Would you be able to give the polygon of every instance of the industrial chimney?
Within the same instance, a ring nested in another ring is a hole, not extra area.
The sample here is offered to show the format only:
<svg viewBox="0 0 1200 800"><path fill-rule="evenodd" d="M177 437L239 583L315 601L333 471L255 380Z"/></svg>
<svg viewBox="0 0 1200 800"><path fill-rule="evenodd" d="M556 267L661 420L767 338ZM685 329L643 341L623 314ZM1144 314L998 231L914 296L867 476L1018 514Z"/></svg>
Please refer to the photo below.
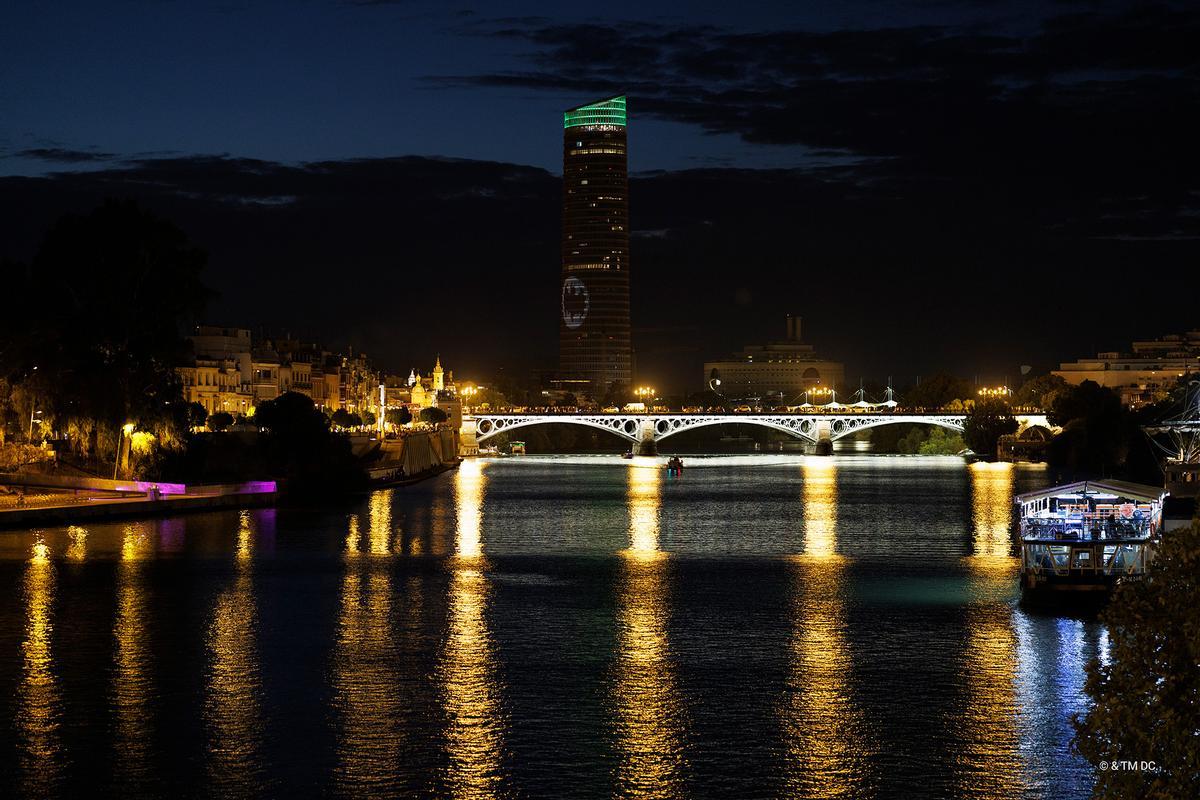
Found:
<svg viewBox="0 0 1200 800"><path fill-rule="evenodd" d="M802 317L790 315L786 315L786 340L798 342L801 341L801 329Z"/></svg>

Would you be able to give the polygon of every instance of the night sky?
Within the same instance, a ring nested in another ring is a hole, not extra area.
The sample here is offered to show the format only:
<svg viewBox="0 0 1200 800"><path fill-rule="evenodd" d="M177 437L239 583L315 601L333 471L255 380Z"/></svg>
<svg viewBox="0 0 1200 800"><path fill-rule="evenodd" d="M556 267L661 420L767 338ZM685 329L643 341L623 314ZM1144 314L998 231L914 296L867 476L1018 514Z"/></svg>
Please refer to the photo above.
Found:
<svg viewBox="0 0 1200 800"><path fill-rule="evenodd" d="M701 362L746 343L781 337L785 312L804 316L807 340L847 364L847 378L911 380L942 368L991 382L1130 342L1200 326L1200 12L1195 3L1007 2L686 3L609 2L602 18L560 2L497 3L475 8L444 2L158 2L6 3L0 14L0 256L27 261L52 220L112 197L133 197L176 223L210 254L206 282L221 294L207 315L212 323L275 329L364 349L387 369L428 368L436 351L459 374L486 379L499 368L518 376L556 364L562 109L617 92L629 94L634 339L640 380L668 389L701 388Z"/></svg>

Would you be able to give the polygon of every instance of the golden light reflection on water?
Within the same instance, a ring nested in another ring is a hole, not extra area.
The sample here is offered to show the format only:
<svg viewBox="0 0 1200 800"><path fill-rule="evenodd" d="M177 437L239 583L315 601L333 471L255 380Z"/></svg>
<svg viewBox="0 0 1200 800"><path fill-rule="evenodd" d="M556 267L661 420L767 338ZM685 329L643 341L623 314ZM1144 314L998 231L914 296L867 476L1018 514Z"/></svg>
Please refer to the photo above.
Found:
<svg viewBox="0 0 1200 800"><path fill-rule="evenodd" d="M61 692L53 668L52 638L53 628L52 614L55 589L55 571L48 546L39 538L32 546L24 580L24 597L27 613L23 650L23 676L18 692L17 722L21 741L21 762L24 791L28 796L51 796L61 771L63 754L60 736L62 710Z"/></svg>
<svg viewBox="0 0 1200 800"><path fill-rule="evenodd" d="M1010 553L1010 526L1013 490L1013 464L1002 463L976 463L969 466L972 489L973 539L972 552L968 560L975 601L967 607L966 639L961 680L966 690L965 705L960 719L951 722L960 731L961 743L956 755L958 777L964 793L983 798L1006 798L1020 795L1023 788L1017 710L1018 642L1013 620L1014 609L1005 599L1016 582L1017 561Z"/></svg>
<svg viewBox="0 0 1200 800"><path fill-rule="evenodd" d="M846 610L843 595L845 560L837 551L837 474L833 457L807 457L802 465L803 529L803 553L795 559L795 588L792 612L795 625L791 640L791 668L788 691L781 712L788 758L785 776L787 795L799 797L843 797L858 794L866 777L865 758L868 752L863 715L855 703L848 681L852 665L847 640Z"/></svg>
<svg viewBox="0 0 1200 800"><path fill-rule="evenodd" d="M350 515L346 540L346 570L343 580L333 667L334 706L338 720L336 787L340 796L371 797L394 793L403 768L403 746L407 711L400 696L396 671L398 658L393 629L393 588L389 548L392 540L391 491L374 492L368 504L367 552L363 552L359 516Z"/></svg>
<svg viewBox="0 0 1200 800"><path fill-rule="evenodd" d="M981 577L993 576L1006 580L1015 575L1018 561L1012 557L1010 531L1013 496L1013 464L1001 462L990 463L976 462L968 466L972 486L973 543L970 565L972 572Z"/></svg>
<svg viewBox="0 0 1200 800"><path fill-rule="evenodd" d="M252 512L244 511L240 513L235 555L235 573L231 584L218 595L206 636L210 660L205 710L208 732L208 774L217 795L244 794L248 787L255 785L259 767L262 732L260 700L261 680L256 641L257 619L253 582L253 558L255 531Z"/></svg>
<svg viewBox="0 0 1200 800"><path fill-rule="evenodd" d="M86 560L87 552L87 540L88 532L85 528L78 526L70 526L68 529L68 538L69 542L66 551L66 559L69 561L80 563Z"/></svg>
<svg viewBox="0 0 1200 800"><path fill-rule="evenodd" d="M667 587L667 555L660 550L661 468L631 464L628 472L629 548L622 551L622 570L618 602L618 648L614 679L615 729L618 758L618 794L627 797L652 798L681 796L685 765L684 756L685 712L677 689L668 638L669 602Z"/></svg>
<svg viewBox="0 0 1200 800"><path fill-rule="evenodd" d="M493 643L486 617L490 588L484 569L482 525L482 510L485 484L484 463L469 458L460 465L455 477L455 498L457 517L455 556L451 565L453 572L450 580L448 629L439 670L444 707L448 720L446 743L449 760L445 783L451 796L459 798L486 798L498 796L502 785L502 758L505 722Z"/></svg>
<svg viewBox="0 0 1200 800"><path fill-rule="evenodd" d="M149 704L151 677L150 673L151 653L148 640L147 623L152 611L147 603L144 570L146 560L154 557L154 539L140 523L124 527L120 560L117 569L117 607L114 629L115 650L114 657L113 705L115 716L114 746L115 766L119 782L127 788L144 781L149 773L148 757L152 732Z"/></svg>

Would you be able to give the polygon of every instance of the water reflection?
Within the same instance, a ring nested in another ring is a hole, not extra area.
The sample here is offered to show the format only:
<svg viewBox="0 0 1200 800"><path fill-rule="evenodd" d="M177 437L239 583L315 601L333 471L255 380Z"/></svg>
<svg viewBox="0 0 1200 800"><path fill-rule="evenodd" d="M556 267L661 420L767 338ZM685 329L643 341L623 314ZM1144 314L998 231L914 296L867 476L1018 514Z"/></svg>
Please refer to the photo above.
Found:
<svg viewBox="0 0 1200 800"><path fill-rule="evenodd" d="M629 549L621 552L623 562L618 602L618 647L614 689L619 795L633 797L675 797L683 794L685 712L676 685L667 632L669 613L667 557L659 548L661 468L631 464L628 471Z"/></svg>
<svg viewBox="0 0 1200 800"><path fill-rule="evenodd" d="M393 586L389 556L392 539L392 490L373 493L369 501L365 553L358 515L350 515L345 548L346 570L343 579L333 666L334 707L338 718L336 789L340 796L370 797L395 793L402 774L404 733L408 718L399 692L396 668L399 660L393 627Z"/></svg>
<svg viewBox="0 0 1200 800"><path fill-rule="evenodd" d="M148 639L147 626L151 611L146 596L144 568L155 552L154 540L143 524L131 524L124 528L120 558L117 570L117 607L114 629L115 650L114 657L113 704L115 716L114 758L118 785L124 794L144 786L151 774L148 757L153 733L149 705L152 678L150 671L152 657Z"/></svg>
<svg viewBox="0 0 1200 800"><path fill-rule="evenodd" d="M781 711L787 754L785 778L788 795L802 797L843 797L858 794L866 777L865 757L867 752L862 714L854 701L848 679L853 665L848 645L844 589L846 561L837 551L837 473L833 457L807 457L802 466L804 552L794 560L795 571L789 690Z"/></svg>
<svg viewBox="0 0 1200 800"><path fill-rule="evenodd" d="M1010 533L1013 487L1013 464L1003 463L976 463L969 466L972 494L973 545L968 560L975 602L967 607L966 639L961 678L966 694L962 716L952 724L962 733L956 773L964 792L983 798L1008 798L1022 791L1016 697L1017 643L1011 603L1005 602L1016 583L1016 560L1011 554Z"/></svg>
<svg viewBox="0 0 1200 800"><path fill-rule="evenodd" d="M72 562L81 563L86 560L87 552L87 539L88 533L85 528L78 526L70 526L68 529L68 544L66 552L66 556L67 560Z"/></svg>
<svg viewBox="0 0 1200 800"><path fill-rule="evenodd" d="M262 732L260 701L261 680L256 641L257 619L253 580L253 561L255 530L253 512L240 512L236 546L235 574L231 585L218 595L206 636L210 659L205 712L208 732L208 772L210 784L218 795L247 795L259 789L260 755Z"/></svg>
<svg viewBox="0 0 1200 800"><path fill-rule="evenodd" d="M1069 743L1074 733L1072 716L1086 712L1088 699L1084 690L1087 663L1094 658L1107 659L1109 642L1107 629L1097 621L1031 615L1018 612L1014 620L1018 661L1015 702L1019 710L1020 758L1028 783L1042 797L1084 796L1092 785L1092 768L1081 757L1070 752Z"/></svg>
<svg viewBox="0 0 1200 800"><path fill-rule="evenodd" d="M23 674L18 693L17 723L20 735L22 773L24 794L31 797L50 796L63 768L63 755L60 733L62 713L60 688L53 669L52 639L53 625L52 616L55 588L55 571L47 544L39 538L32 546L24 577L24 597L27 615L23 645Z"/></svg>
<svg viewBox="0 0 1200 800"><path fill-rule="evenodd" d="M486 618L490 587L483 570L482 504L486 482L483 461L469 458L460 465L455 477L455 500L457 512L456 544L450 581L448 628L439 673L448 725L446 736L449 764L446 777L449 794L461 798L484 798L497 796L501 785L501 762L504 723L494 646Z"/></svg>

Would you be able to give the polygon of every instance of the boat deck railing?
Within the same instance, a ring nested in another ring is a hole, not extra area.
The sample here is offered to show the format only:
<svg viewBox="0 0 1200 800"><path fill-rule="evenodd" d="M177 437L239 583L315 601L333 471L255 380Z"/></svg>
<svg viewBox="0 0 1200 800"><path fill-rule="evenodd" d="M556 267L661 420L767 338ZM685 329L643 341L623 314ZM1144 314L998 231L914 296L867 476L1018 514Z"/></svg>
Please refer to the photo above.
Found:
<svg viewBox="0 0 1200 800"><path fill-rule="evenodd" d="M1049 541L1025 540L1022 544L1022 571L1036 574L1048 574L1062 576L1106 576L1113 577L1139 575L1143 573L1152 554L1151 540L1107 541Z"/></svg>
<svg viewBox="0 0 1200 800"><path fill-rule="evenodd" d="M1151 538L1157 529L1151 519L1117 519L1095 515L1084 516L1064 518L1027 518L1021 522L1021 535L1023 539L1092 541L1115 540L1134 540Z"/></svg>

